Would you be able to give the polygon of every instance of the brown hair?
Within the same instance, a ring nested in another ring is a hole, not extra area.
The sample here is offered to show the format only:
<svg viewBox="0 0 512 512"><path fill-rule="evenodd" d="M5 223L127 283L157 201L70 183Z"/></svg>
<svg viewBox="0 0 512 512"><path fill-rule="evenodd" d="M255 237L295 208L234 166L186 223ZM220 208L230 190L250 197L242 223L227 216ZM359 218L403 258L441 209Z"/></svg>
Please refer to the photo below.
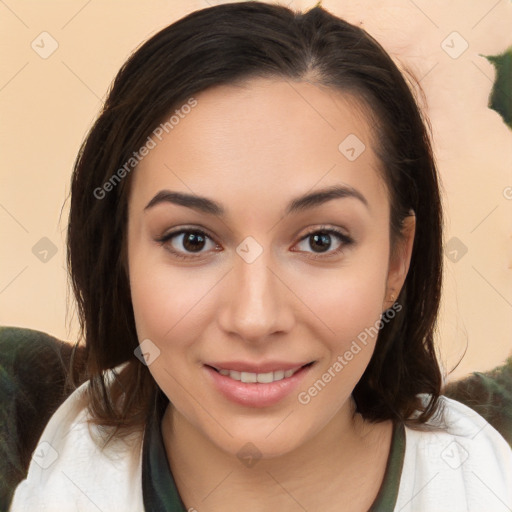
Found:
<svg viewBox="0 0 512 512"><path fill-rule="evenodd" d="M97 192L145 141L162 119L197 93L215 85L228 84L256 77L270 77L298 81L306 79L320 85L331 87L357 98L375 121L376 151L380 159L389 193L391 213L390 232L393 241L400 236L403 220L413 211L416 216L416 230L410 269L398 299L403 311L381 329L372 359L353 392L358 411L369 421L406 421L416 409L421 413L409 421L410 426L423 424L437 411L442 379L434 348L433 336L439 307L442 269L442 216L437 174L429 138L428 127L402 74L384 49L364 30L348 23L317 6L304 13L294 12L286 7L254 1L220 5L193 12L162 30L145 42L124 64L113 82L103 109L79 151L72 176L70 213L68 231L68 264L85 346L89 382L90 408L96 423L115 427L115 432L137 428L146 423L150 408L161 392L146 366L134 356L138 344L126 265L127 206L131 179L129 174L107 194ZM110 389L102 372L117 366L126 362ZM426 406L421 405L420 392L429 395Z"/></svg>

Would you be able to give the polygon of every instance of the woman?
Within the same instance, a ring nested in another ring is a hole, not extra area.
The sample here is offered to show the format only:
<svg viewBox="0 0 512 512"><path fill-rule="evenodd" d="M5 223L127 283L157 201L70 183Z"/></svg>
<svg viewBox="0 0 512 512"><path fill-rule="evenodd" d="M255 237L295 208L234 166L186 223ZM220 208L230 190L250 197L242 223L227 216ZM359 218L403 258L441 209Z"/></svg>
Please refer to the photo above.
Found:
<svg viewBox="0 0 512 512"><path fill-rule="evenodd" d="M365 32L316 7L303 14L275 5L249 1L198 10L156 34L132 55L116 77L103 110L84 143L74 167L68 237L68 261L85 341L89 382L78 388L54 414L42 435L26 480L17 488L11 510L233 510L413 511L504 510L512 505L512 451L500 434L470 408L442 396L442 378L435 354L433 334L440 300L442 219L436 169L426 127L407 84L388 54Z"/></svg>

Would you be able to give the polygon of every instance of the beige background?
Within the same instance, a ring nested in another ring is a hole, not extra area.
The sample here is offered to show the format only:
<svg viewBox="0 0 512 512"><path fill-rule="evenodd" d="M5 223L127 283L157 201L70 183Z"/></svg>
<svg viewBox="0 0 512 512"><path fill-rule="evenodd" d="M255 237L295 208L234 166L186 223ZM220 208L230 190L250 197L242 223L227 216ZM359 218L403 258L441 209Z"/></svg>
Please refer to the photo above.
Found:
<svg viewBox="0 0 512 512"><path fill-rule="evenodd" d="M78 0L55 1L0 0L0 109L2 120L0 131L1 162L0 217L0 325L23 326L47 332L62 339L75 340L77 330L72 305L66 317L65 233L68 207L61 210L67 197L72 166L80 144L96 116L111 80L134 48L162 28L193 10L228 2L200 1L122 1ZM405 1L324 0L323 6L353 23L361 23L401 64L414 72L426 94L425 108L432 122L436 155L444 187L446 214L445 287L439 337L441 360L450 371L468 347L463 359L449 379L460 377L472 371L484 371L502 363L512 350L512 132L487 105L495 70L481 55L499 54L512 44L512 2L506 0ZM295 0L280 3L298 9L311 7L317 2Z"/></svg>

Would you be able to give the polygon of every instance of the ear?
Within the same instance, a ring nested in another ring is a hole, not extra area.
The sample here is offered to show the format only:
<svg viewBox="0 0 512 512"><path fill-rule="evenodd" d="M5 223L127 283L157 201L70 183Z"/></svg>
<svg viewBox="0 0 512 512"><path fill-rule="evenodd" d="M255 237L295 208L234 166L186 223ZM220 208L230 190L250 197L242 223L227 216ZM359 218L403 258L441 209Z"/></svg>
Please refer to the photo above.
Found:
<svg viewBox="0 0 512 512"><path fill-rule="evenodd" d="M386 288L386 295L383 306L384 310L390 307L396 300L404 284L409 268L412 254L416 223L415 213L411 211L409 215L404 220L402 230L402 235L396 241L394 247L391 247Z"/></svg>

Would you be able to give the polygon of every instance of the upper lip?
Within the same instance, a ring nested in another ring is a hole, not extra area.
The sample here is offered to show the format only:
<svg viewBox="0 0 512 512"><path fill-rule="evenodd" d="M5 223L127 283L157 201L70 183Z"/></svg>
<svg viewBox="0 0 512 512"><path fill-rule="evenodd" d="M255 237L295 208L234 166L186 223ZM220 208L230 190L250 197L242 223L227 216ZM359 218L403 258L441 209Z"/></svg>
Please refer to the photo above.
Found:
<svg viewBox="0 0 512 512"><path fill-rule="evenodd" d="M206 364L219 370L221 369L234 371L254 373L267 373L281 370L285 371L301 367L314 361L310 361L294 363L279 361L268 361L263 363L257 364L249 362L237 361L228 361L224 362L211 362Z"/></svg>

